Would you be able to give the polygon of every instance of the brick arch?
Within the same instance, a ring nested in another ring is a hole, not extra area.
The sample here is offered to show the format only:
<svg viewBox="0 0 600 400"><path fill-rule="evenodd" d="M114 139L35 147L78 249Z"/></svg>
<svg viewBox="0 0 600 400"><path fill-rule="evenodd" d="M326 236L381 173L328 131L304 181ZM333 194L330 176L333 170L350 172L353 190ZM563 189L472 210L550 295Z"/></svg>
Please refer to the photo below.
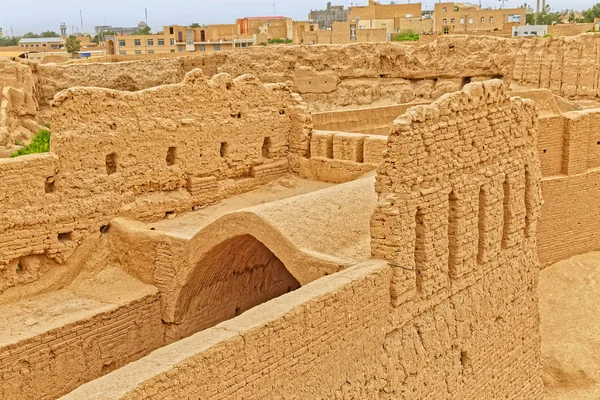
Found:
<svg viewBox="0 0 600 400"><path fill-rule="evenodd" d="M282 261L260 241L250 234L244 234L224 241L210 249L195 265L182 287L175 304L174 323L167 325L167 339L171 341L178 340L231 318L259 304L299 288L300 284L288 270Z"/></svg>

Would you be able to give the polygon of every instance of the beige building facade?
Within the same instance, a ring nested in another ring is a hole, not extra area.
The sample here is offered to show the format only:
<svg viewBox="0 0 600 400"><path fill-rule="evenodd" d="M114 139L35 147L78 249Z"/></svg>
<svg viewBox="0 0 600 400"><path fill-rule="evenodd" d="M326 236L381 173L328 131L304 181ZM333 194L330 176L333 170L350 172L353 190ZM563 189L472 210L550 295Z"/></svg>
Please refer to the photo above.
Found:
<svg viewBox="0 0 600 400"><path fill-rule="evenodd" d="M525 25L525 20L526 8L482 9L476 5L468 3L436 3L434 7L434 31L445 34L487 31L500 31L507 27Z"/></svg>
<svg viewBox="0 0 600 400"><path fill-rule="evenodd" d="M175 25L165 26L162 32L154 35L137 35L107 36L105 39L106 55L142 55L196 52L215 52L231 50L235 47L242 48L256 44L256 35L245 35L239 34L239 26L235 24L220 24L193 28Z"/></svg>
<svg viewBox="0 0 600 400"><path fill-rule="evenodd" d="M369 0L368 6L361 6L349 7L348 12L348 21L357 23L357 29L385 29L389 35L399 32L401 26L405 20L421 19L422 7L422 3L404 4L381 4L373 0Z"/></svg>

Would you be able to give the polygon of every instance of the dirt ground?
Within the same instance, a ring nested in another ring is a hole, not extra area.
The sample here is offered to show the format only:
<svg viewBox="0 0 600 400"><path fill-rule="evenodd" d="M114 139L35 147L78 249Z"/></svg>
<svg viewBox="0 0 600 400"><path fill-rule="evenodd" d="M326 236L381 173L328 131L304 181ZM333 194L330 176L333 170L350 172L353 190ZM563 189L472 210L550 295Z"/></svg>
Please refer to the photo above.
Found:
<svg viewBox="0 0 600 400"><path fill-rule="evenodd" d="M600 252L577 256L557 263L541 272L539 288L542 343L542 359L544 372L545 400L600 400Z"/></svg>

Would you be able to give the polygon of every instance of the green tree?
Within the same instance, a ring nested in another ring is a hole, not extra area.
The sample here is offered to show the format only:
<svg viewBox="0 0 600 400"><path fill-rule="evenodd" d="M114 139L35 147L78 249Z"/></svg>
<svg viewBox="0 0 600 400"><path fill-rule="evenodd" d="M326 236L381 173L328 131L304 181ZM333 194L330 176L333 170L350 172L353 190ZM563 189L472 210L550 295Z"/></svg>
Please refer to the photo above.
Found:
<svg viewBox="0 0 600 400"><path fill-rule="evenodd" d="M594 22L594 19L600 17L600 3L597 3L589 9L585 10L582 12L583 18L583 22L585 22L589 23Z"/></svg>
<svg viewBox="0 0 600 400"><path fill-rule="evenodd" d="M18 41L21 39L18 37L12 37L14 38L6 37L0 37L0 47L14 46L18 45Z"/></svg>
<svg viewBox="0 0 600 400"><path fill-rule="evenodd" d="M198 28L202 26L199 23L195 22L191 24L190 27L191 28Z"/></svg>
<svg viewBox="0 0 600 400"><path fill-rule="evenodd" d="M134 31L134 35L150 35L151 33L151 27L149 26L145 26L144 28L138 29L135 33Z"/></svg>
<svg viewBox="0 0 600 400"><path fill-rule="evenodd" d="M79 39L75 36L74 35L70 35L67 40L66 42L66 46L67 52L72 53L79 52L81 47L81 43Z"/></svg>
<svg viewBox="0 0 600 400"><path fill-rule="evenodd" d="M40 35L36 34L33 33L33 32L29 32L24 35L23 34L23 38L40 38Z"/></svg>
<svg viewBox="0 0 600 400"><path fill-rule="evenodd" d="M40 37L45 38L60 37L56 32L52 31L46 31L41 33Z"/></svg>
<svg viewBox="0 0 600 400"><path fill-rule="evenodd" d="M96 44L101 44L99 43L104 42L106 36L114 36L116 32L112 31L104 31L94 36L91 41Z"/></svg>
<svg viewBox="0 0 600 400"><path fill-rule="evenodd" d="M551 11L550 5L546 5L545 9L538 13L526 14L526 23L532 25L552 25L560 22L561 18L561 14L558 12L555 13Z"/></svg>

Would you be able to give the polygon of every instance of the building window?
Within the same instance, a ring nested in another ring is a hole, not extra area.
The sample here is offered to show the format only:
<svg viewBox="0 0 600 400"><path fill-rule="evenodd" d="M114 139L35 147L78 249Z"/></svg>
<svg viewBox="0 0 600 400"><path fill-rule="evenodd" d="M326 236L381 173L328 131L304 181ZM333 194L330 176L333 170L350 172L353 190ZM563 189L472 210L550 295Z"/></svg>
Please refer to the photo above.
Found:
<svg viewBox="0 0 600 400"><path fill-rule="evenodd" d="M137 46L141 46L141 40L139 39L135 39L134 41L134 45Z"/></svg>
<svg viewBox="0 0 600 400"><path fill-rule="evenodd" d="M194 39L193 30L186 30L186 45L191 46L193 46L194 42Z"/></svg>
<svg viewBox="0 0 600 400"><path fill-rule="evenodd" d="M447 12L447 8L445 7L443 7L442 11L445 12Z"/></svg>
<svg viewBox="0 0 600 400"><path fill-rule="evenodd" d="M352 25L350 25L350 40L356 40L356 25L354 24Z"/></svg>
<svg viewBox="0 0 600 400"><path fill-rule="evenodd" d="M465 24L465 22L464 18L461 18L460 20L460 24L463 25Z"/></svg>
<svg viewBox="0 0 600 400"><path fill-rule="evenodd" d="M174 28L173 27L169 27L169 32L172 36L174 33Z"/></svg>
<svg viewBox="0 0 600 400"><path fill-rule="evenodd" d="M489 19L490 23L494 23L494 17L490 17Z"/></svg>
<svg viewBox="0 0 600 400"><path fill-rule="evenodd" d="M137 55L141 55L142 53L142 51L140 50L135 50L135 54Z"/></svg>
<svg viewBox="0 0 600 400"><path fill-rule="evenodd" d="M485 18L483 17L480 18L480 23L483 24L485 23Z"/></svg>
<svg viewBox="0 0 600 400"><path fill-rule="evenodd" d="M164 46L165 42L164 43L164 39L158 39L158 46Z"/></svg>
<svg viewBox="0 0 600 400"><path fill-rule="evenodd" d="M220 51L221 49L220 45L216 44L214 46L214 51Z"/></svg>
<svg viewBox="0 0 600 400"><path fill-rule="evenodd" d="M126 55L126 53L127 55L126 50L120 50L119 53L121 55Z"/></svg>
<svg viewBox="0 0 600 400"><path fill-rule="evenodd" d="M148 54L154 54L154 50L148 50Z"/></svg>
<svg viewBox="0 0 600 400"><path fill-rule="evenodd" d="M171 46L175 45L175 39L173 38L170 39L170 44Z"/></svg>
<svg viewBox="0 0 600 400"><path fill-rule="evenodd" d="M175 53L175 50L173 49L170 50L171 53Z"/></svg>
<svg viewBox="0 0 600 400"><path fill-rule="evenodd" d="M452 24L456 23L455 22L455 18L452 18L451 21Z"/></svg>
<svg viewBox="0 0 600 400"><path fill-rule="evenodd" d="M178 50L179 52L183 52L183 46L178 46Z"/></svg>
<svg viewBox="0 0 600 400"><path fill-rule="evenodd" d="M443 32L445 34L449 34L449 27L445 26L447 27L444 27Z"/></svg>
<svg viewBox="0 0 600 400"><path fill-rule="evenodd" d="M454 9L452 9L456 12L460 10L458 6L454 6Z"/></svg>
<svg viewBox="0 0 600 400"><path fill-rule="evenodd" d="M202 52L206 51L206 46L204 45L200 45L199 47L199 51Z"/></svg>
<svg viewBox="0 0 600 400"><path fill-rule="evenodd" d="M154 44L154 40L152 39L148 39L147 42L148 46L153 46Z"/></svg>
<svg viewBox="0 0 600 400"><path fill-rule="evenodd" d="M119 40L119 46L126 46L126 41L124 40Z"/></svg>
<svg viewBox="0 0 600 400"><path fill-rule="evenodd" d="M446 24L447 23L447 19L444 18L442 21L443 24Z"/></svg>
<svg viewBox="0 0 600 400"><path fill-rule="evenodd" d="M469 25L470 24L473 24L473 19L471 16L468 20Z"/></svg>

